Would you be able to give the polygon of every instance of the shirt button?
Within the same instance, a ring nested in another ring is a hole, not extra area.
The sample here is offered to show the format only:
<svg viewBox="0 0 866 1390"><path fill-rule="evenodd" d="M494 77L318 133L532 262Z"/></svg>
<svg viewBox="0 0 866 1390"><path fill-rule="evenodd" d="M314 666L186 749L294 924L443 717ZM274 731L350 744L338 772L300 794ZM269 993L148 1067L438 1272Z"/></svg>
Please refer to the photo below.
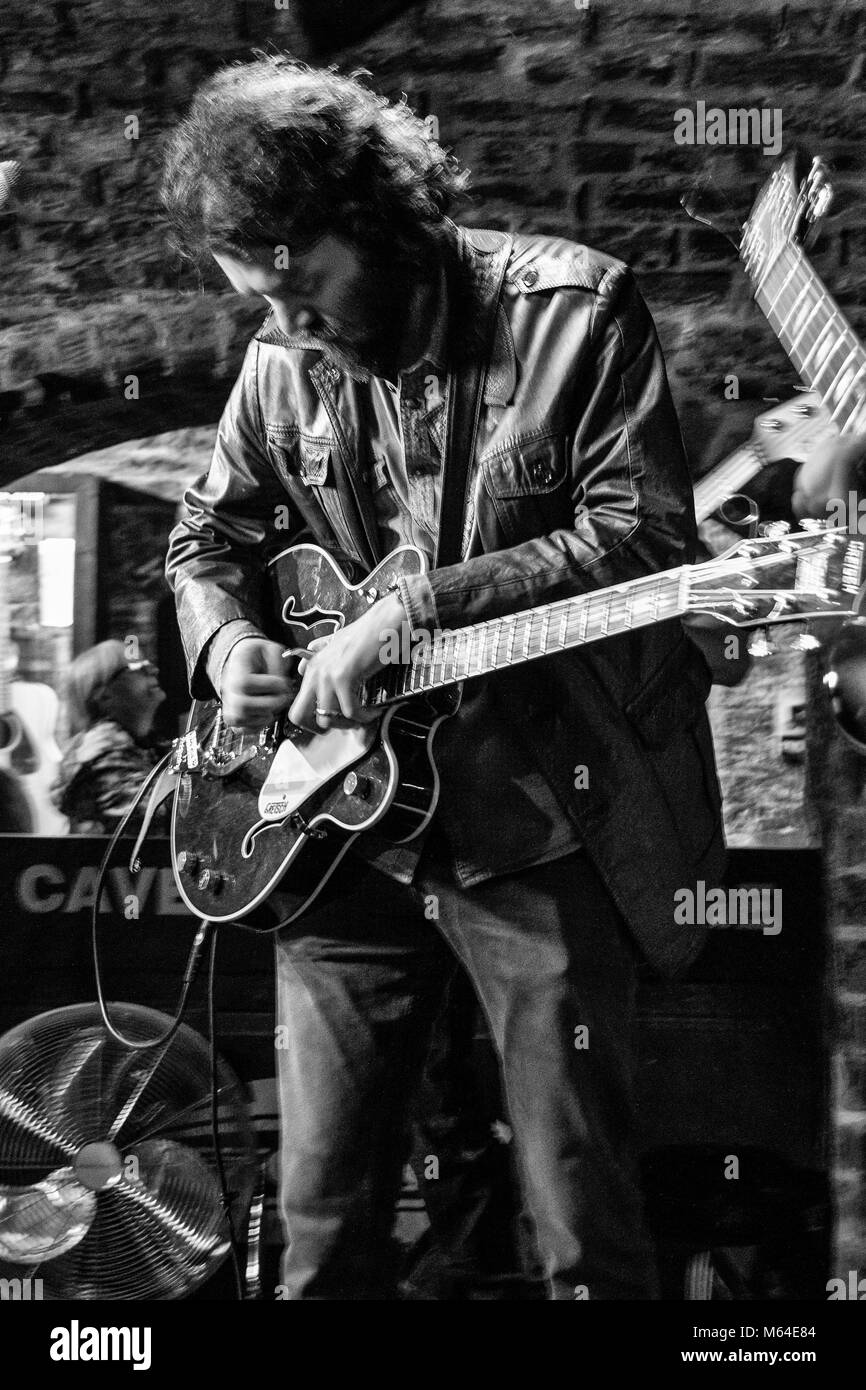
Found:
<svg viewBox="0 0 866 1390"><path fill-rule="evenodd" d="M522 283L525 288L530 289L535 286L539 278L539 274L537 270L533 268L529 268L524 273L522 277Z"/></svg>

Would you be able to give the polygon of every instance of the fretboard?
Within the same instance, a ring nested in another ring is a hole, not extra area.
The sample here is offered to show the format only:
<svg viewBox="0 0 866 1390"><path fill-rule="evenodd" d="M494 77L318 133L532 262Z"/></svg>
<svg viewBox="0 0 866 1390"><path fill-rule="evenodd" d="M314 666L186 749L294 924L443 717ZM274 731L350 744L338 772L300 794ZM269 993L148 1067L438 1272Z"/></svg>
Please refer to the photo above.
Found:
<svg viewBox="0 0 866 1390"><path fill-rule="evenodd" d="M866 351L798 245L787 243L766 269L763 265L746 238L742 256L755 285L755 299L805 383L819 395L831 418L841 433L856 432L866 426Z"/></svg>
<svg viewBox="0 0 866 1390"><path fill-rule="evenodd" d="M689 580L691 565L629 581L618 586L540 606L533 609L434 635L430 642L413 645L409 664L389 666L366 683L365 704L377 706L455 683L680 616L689 610Z"/></svg>

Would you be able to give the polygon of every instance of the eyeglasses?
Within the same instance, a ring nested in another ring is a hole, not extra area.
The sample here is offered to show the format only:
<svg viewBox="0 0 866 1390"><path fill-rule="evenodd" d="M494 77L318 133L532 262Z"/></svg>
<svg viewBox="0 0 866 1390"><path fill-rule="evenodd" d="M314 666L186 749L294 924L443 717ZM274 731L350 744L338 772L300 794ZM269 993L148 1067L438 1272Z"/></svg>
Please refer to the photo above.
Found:
<svg viewBox="0 0 866 1390"><path fill-rule="evenodd" d="M154 664L148 660L142 659L143 660L129 661L123 666L117 669L104 683L106 686L121 676L129 672L137 672L142 671L157 674Z"/></svg>

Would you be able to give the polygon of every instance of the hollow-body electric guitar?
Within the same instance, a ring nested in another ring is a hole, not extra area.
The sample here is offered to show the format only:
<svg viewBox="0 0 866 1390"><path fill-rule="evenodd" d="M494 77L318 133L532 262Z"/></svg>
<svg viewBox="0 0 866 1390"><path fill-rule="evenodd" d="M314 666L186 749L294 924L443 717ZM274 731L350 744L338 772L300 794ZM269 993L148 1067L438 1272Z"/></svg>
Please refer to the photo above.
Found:
<svg viewBox="0 0 866 1390"><path fill-rule="evenodd" d="M170 767L176 779L172 820L172 852L178 891L193 913L220 923L249 915L279 885L288 918L303 913L357 834L372 828L395 844L411 840L426 826L435 809L439 789L432 743L439 724L456 710L465 680L692 613L718 617L738 627L833 617L858 609L864 591L864 541L816 522L791 535L781 522L764 538L740 542L719 559L661 572L452 631L414 637L410 649L361 687L362 704L383 710L381 719L359 727L336 727L314 734L299 730L283 715L253 735L225 726L217 701L194 704L187 733L174 742ZM314 544L289 548L270 563L278 636L297 649L350 623L406 575L421 573L427 565L423 553L411 546L397 548L360 584L351 584L329 553Z"/></svg>

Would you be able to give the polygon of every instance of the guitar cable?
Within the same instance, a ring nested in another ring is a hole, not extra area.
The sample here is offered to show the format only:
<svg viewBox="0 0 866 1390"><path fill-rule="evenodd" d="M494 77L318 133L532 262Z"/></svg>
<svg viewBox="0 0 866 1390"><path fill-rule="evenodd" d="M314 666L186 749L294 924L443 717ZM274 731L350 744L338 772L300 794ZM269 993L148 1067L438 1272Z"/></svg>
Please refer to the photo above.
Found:
<svg viewBox="0 0 866 1390"><path fill-rule="evenodd" d="M104 991L99 951L98 928L99 909L110 862L120 840L133 815L166 766L171 755L167 753L155 766L144 780L128 809L113 832L104 853L98 870L91 913L91 944L97 999L104 1025L112 1037L124 1048L139 1052L156 1052L149 1074L138 1088L140 1095L165 1056L171 1041L180 1028L188 1006L190 994L202 963L205 947L209 946L208 958L207 1001L210 1088L209 1097L210 1128L222 1208L226 1221L236 1299L243 1300L245 1287L234 1215L239 1193L229 1189L219 1130L219 1087L217 1039L215 1021L215 972L217 937L216 924L207 918L202 918L188 957L174 1018L160 1036L150 1041L131 1039L123 1035L110 1018Z"/></svg>
<svg viewBox="0 0 866 1390"><path fill-rule="evenodd" d="M126 1038L115 1026L109 1016L103 988L98 939L98 921L100 904L109 865L120 838L142 801L166 766L171 755L167 753L155 766L144 780L128 809L113 832L105 851L98 870L91 913L91 947L98 1004L103 1021L111 1036L125 1048L141 1052L150 1051L167 1046L181 1025L187 1008L191 989L200 968L204 948L215 926L209 918L202 918L191 948L184 974L175 1016L167 1029L156 1039L145 1041Z"/></svg>

